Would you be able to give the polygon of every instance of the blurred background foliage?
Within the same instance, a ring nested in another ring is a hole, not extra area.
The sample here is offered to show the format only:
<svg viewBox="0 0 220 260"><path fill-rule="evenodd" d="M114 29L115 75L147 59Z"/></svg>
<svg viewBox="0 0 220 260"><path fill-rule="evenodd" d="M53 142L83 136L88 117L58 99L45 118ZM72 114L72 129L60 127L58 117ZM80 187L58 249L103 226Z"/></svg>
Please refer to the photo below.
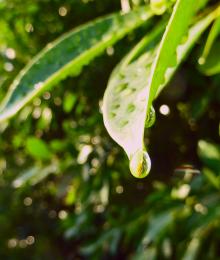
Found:
<svg viewBox="0 0 220 260"><path fill-rule="evenodd" d="M200 40L185 63L181 67L172 81L156 101L155 106L157 117L156 124L147 132L145 140L152 159L152 170L149 177L141 180L134 179L129 172L127 159L123 151L109 137L103 125L101 110L102 97L110 74L113 68L140 38L144 27L129 35L115 46L107 49L105 53L85 68L79 77L66 79L50 92L44 93L42 97L36 98L8 123L0 124L0 259L167 259L220 259L220 160L219 125L220 75L208 77L196 69L198 54L207 36ZM25 64L49 42L68 30L92 19L121 9L120 1L116 0L37 0L0 0L0 100L15 76ZM132 6L144 4L144 1L132 0ZM190 165L183 168L183 164Z"/></svg>

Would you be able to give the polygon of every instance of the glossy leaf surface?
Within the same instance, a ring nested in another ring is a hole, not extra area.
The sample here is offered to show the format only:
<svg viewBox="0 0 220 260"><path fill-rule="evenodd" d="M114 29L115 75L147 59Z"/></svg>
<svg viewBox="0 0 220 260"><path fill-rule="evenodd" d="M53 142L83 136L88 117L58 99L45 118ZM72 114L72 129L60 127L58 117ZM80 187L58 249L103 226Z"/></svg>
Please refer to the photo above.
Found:
<svg viewBox="0 0 220 260"><path fill-rule="evenodd" d="M153 16L152 12L148 9L144 7L124 15L118 14L114 14L79 27L75 29L71 32L66 34L52 43L48 44L46 48L41 52L24 68L13 82L5 99L0 109L0 122L14 115L27 103L38 94L46 89L55 85L55 84L69 75L75 75L79 74L83 66L87 64L95 57L104 51L106 47L110 46L134 29L142 24L151 17Z"/></svg>

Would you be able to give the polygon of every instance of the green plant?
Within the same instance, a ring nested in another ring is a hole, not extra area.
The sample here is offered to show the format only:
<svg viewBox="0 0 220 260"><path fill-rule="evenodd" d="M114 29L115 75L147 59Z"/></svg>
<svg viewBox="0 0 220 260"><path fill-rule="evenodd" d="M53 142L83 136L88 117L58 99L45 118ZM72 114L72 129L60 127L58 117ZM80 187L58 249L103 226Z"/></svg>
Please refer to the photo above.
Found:
<svg viewBox="0 0 220 260"><path fill-rule="evenodd" d="M207 71L206 65L216 67L211 73L219 73L218 59L210 63L208 55L219 31L219 22L220 10L219 6L205 8L207 1L177 0L173 7L173 1L151 1L151 5L140 7L126 14L115 14L79 27L73 31L63 36L48 46L28 64L26 68L20 72L12 84L0 107L0 122L4 121L13 116L23 107L38 94L50 88L69 75L78 75L84 65L88 64L92 59L104 51L107 47L111 46L127 34L139 27L148 23L146 35L120 63L112 73L103 99L103 114L105 126L112 137L119 145L123 147L130 161L130 170L135 177L143 179L150 171L150 160L144 144L144 127L151 127L154 116L152 103L170 79L203 32L215 21L216 22L211 31L200 62L203 70ZM150 26L156 14L163 14L162 21L151 31ZM170 17L167 22L167 13L171 13Z"/></svg>
<svg viewBox="0 0 220 260"><path fill-rule="evenodd" d="M155 61L156 52L173 9L174 1L152 0L123 0L124 6L117 0L45 0L41 1L17 0L0 0L0 99L4 98L8 86L24 65L47 44L74 27L113 12L125 11L133 10L143 7L143 12L149 11L149 1L155 15L122 38L112 47L113 43L98 57L84 66L79 76L67 78L44 90L40 98L36 96L12 118L0 122L0 259L22 260L27 259L173 259L211 260L219 259L220 237L219 205L220 169L219 124L220 78L218 73L219 59L219 42L218 17L212 24L209 29L200 34L210 18L209 14L216 8L217 0L201 1L197 12L188 28L197 28L190 50L172 79L154 99L146 118L145 125L146 129L143 142L152 160L151 174L146 179L134 179L129 173L127 154L110 137L103 123L103 95L106 85L115 87L121 79L119 73L124 73L128 82L137 87L150 78L148 65ZM69 58L64 55L52 56L52 63L45 66L41 76L50 73L58 59ZM118 108L124 117L131 121L133 113L126 114ZM119 95L124 108L129 102ZM138 160L134 160L134 172L138 165ZM120 38L125 30L121 27ZM157 113L157 122L153 125ZM197 26L201 20L206 21ZM108 83L109 75L113 72ZM133 106L128 107L132 112Z"/></svg>

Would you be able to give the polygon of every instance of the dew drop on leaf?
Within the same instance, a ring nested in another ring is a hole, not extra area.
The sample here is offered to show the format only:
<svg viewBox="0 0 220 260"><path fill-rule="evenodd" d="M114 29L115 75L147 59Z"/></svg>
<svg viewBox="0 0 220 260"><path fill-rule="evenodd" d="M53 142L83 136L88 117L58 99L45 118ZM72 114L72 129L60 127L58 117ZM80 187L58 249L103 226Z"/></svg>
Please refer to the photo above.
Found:
<svg viewBox="0 0 220 260"><path fill-rule="evenodd" d="M151 168L151 161L149 156L147 152L142 150L137 150L131 157L129 166L130 168L130 170L133 176L137 178L142 178L146 177L149 173Z"/></svg>
<svg viewBox="0 0 220 260"><path fill-rule="evenodd" d="M147 128L151 127L155 122L156 120L156 116L155 111L153 107L154 106L151 106L150 110L147 116L145 126Z"/></svg>

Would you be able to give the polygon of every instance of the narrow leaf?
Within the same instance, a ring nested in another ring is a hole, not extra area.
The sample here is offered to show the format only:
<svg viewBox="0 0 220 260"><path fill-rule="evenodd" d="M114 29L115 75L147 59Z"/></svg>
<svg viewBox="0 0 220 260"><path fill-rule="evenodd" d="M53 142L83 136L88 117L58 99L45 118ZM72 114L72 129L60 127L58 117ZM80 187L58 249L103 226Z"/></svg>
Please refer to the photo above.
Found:
<svg viewBox="0 0 220 260"><path fill-rule="evenodd" d="M149 8L145 7L124 15L118 14L114 14L79 27L61 37L52 43L48 44L46 48L39 53L19 74L12 84L4 101L0 109L0 122L14 115L28 102L38 94L52 86L69 75L75 75L79 74L82 67L95 57L104 51L106 47L110 46L134 29L142 24L153 16L153 15Z"/></svg>
<svg viewBox="0 0 220 260"><path fill-rule="evenodd" d="M53 163L45 167L40 166L36 165L27 170L26 170L23 172L13 181L12 186L15 188L19 188L23 186L28 184L33 186L37 184L46 178L48 175L53 174L57 174L57 170L58 168L54 161Z"/></svg>
<svg viewBox="0 0 220 260"><path fill-rule="evenodd" d="M202 54L200 58L199 59L199 64L201 64L201 65L205 63L207 56L208 56L213 45L220 32L220 17L218 17L215 21L209 33L204 49Z"/></svg>
<svg viewBox="0 0 220 260"><path fill-rule="evenodd" d="M205 165L212 169L217 173L220 174L220 146L216 144L208 142L204 140L200 140L198 143L198 155Z"/></svg>
<svg viewBox="0 0 220 260"><path fill-rule="evenodd" d="M213 186L214 187L218 190L220 189L220 181L218 173L217 175L212 171L208 168L204 168L203 171L203 173L206 178Z"/></svg>
<svg viewBox="0 0 220 260"><path fill-rule="evenodd" d="M163 86L167 76L170 72L170 68L174 68L178 65L178 60L180 60L179 54L177 48L182 42L184 40L183 37L187 34L189 25L196 10L197 2L190 0L177 0L173 11L165 32L162 39L154 62L149 80L148 89L149 96L148 105L148 110L151 104L157 93L162 84Z"/></svg>
<svg viewBox="0 0 220 260"><path fill-rule="evenodd" d="M208 76L211 76L220 73L220 62L219 55L218 55L220 52L220 45L219 41L218 41L214 43L209 53L205 59L204 61L203 57L199 59L200 65L199 63L198 69L204 74Z"/></svg>

